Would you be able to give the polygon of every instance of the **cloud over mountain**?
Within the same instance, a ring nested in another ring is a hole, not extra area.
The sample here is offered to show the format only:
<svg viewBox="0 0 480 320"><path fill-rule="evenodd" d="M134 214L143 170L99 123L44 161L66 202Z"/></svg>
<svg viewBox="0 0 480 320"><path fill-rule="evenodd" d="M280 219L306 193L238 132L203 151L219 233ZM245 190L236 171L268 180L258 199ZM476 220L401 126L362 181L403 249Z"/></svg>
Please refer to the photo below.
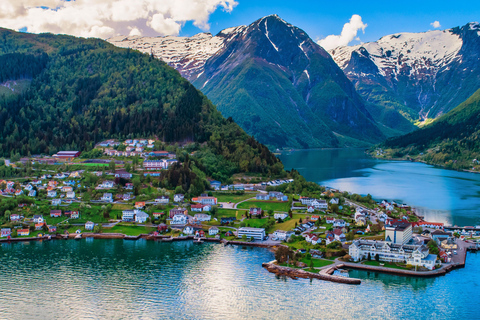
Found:
<svg viewBox="0 0 480 320"><path fill-rule="evenodd" d="M326 50L330 50L340 46L345 46L355 39L355 40L359 40L356 33L361 29L363 33L368 25L362 22L362 16L354 14L350 19L350 21L344 25L342 31L340 35L330 35L325 38L318 41L318 44Z"/></svg>
<svg viewBox="0 0 480 320"><path fill-rule="evenodd" d="M237 4L235 0L137 0L78 0L74 1L54 0L1 0L0 5L0 25L7 28L37 33L43 32L62 33L85 37L96 37L105 38L119 34L143 35L177 35L186 21L192 21L194 25L204 30L210 29L208 21L211 14L219 8L230 13Z"/></svg>

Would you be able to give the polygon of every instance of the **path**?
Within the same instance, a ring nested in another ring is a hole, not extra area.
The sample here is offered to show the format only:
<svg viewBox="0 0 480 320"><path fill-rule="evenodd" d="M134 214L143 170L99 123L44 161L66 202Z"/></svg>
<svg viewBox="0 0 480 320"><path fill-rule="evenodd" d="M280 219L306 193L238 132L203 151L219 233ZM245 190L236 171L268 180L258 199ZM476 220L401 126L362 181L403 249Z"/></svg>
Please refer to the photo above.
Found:
<svg viewBox="0 0 480 320"><path fill-rule="evenodd" d="M248 198L250 199L243 200L235 204L233 208L236 209L237 209L238 204L252 200L256 200L256 197L252 197L254 198Z"/></svg>

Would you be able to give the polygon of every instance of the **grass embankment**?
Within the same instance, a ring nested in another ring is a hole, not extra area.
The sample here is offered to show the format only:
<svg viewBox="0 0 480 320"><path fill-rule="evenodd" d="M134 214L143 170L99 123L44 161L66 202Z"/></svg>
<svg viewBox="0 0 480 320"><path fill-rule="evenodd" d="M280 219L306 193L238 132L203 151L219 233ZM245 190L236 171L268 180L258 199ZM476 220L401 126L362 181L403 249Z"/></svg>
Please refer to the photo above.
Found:
<svg viewBox="0 0 480 320"><path fill-rule="evenodd" d="M154 227L150 227L129 225L115 225L114 227L110 228L104 228L102 229L102 233L120 233L131 236L137 236L141 234L148 234L156 230L155 229Z"/></svg>
<svg viewBox="0 0 480 320"><path fill-rule="evenodd" d="M389 268L404 270L410 270L400 264L395 263L383 262L373 260L371 261L366 261L361 264L372 266L382 267ZM379 265L382 264L384 265Z"/></svg>
<svg viewBox="0 0 480 320"><path fill-rule="evenodd" d="M310 259L304 258L299 261L306 263L309 268L310 266L310 262L312 261L315 268L319 268L333 264L334 264L334 262L329 260L319 259L312 258Z"/></svg>
<svg viewBox="0 0 480 320"><path fill-rule="evenodd" d="M224 193L214 193L213 196L217 198L217 202L230 202L235 203L256 197L256 193L235 194L228 193L222 194Z"/></svg>
<svg viewBox="0 0 480 320"><path fill-rule="evenodd" d="M289 207L289 203L287 202L265 201L251 200L253 201L248 201L240 203L237 207L243 209L256 208L260 208L265 211L271 210L276 211L282 211L286 212L290 209Z"/></svg>

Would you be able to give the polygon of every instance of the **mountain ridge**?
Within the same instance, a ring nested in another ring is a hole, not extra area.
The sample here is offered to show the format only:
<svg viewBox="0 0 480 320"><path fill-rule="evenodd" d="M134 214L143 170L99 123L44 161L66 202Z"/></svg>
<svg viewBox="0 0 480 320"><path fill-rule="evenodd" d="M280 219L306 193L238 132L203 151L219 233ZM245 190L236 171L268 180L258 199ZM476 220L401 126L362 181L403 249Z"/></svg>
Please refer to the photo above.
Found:
<svg viewBox="0 0 480 320"><path fill-rule="evenodd" d="M177 37L175 41L189 44L189 54L185 55L182 51L185 46L177 44L169 46L167 42L172 42L170 37L156 38L149 43L146 38L122 40L121 37L108 40L115 45L130 47L145 52L152 51L158 58L165 59L211 99L226 117L232 117L248 132L255 135L260 141L272 147L292 147L301 148L346 146L350 145L363 146L380 141L384 136L350 82L325 50L308 37L304 31L286 22L274 14L257 20L250 25L230 28L221 31L215 36L202 34L189 38ZM202 38L202 41L191 42L194 37ZM206 44L213 45L208 47L210 51L202 49Z"/></svg>

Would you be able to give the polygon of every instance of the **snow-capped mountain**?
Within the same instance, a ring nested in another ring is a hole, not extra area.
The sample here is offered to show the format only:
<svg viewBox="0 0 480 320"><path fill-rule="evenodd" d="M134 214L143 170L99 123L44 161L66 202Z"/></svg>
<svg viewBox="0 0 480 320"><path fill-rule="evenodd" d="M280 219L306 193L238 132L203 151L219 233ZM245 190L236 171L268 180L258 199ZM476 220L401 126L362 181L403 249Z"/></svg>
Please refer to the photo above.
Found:
<svg viewBox="0 0 480 320"><path fill-rule="evenodd" d="M163 37L121 36L114 37L106 40L118 47L131 48L146 53L152 53L180 72L186 78L190 80L202 71L205 63L210 57L225 47L232 38L243 30L247 26L240 26L240 27L225 29L215 36L209 33L200 33L191 37L183 37L167 36Z"/></svg>
<svg viewBox="0 0 480 320"><path fill-rule="evenodd" d="M480 87L480 25L476 23L470 23L464 26L442 31L438 30L421 33L401 33L385 36L377 41L349 47L340 47L329 51L333 58L344 71L347 76L355 85L358 91L370 104L370 110L375 113L371 108L384 107L394 109L410 120L426 118L434 118L450 110L466 99Z"/></svg>
<svg viewBox="0 0 480 320"><path fill-rule="evenodd" d="M249 25L226 29L215 35L204 33L189 38L183 37L160 37L156 38L136 37L118 37L107 40L117 46L134 48L146 53L152 53L176 69L212 100L225 117L231 117L249 133L254 135L261 142L270 146L303 148L357 145L379 141L384 137L352 84L326 51L317 44L302 30L284 21L275 14L260 19Z"/></svg>

